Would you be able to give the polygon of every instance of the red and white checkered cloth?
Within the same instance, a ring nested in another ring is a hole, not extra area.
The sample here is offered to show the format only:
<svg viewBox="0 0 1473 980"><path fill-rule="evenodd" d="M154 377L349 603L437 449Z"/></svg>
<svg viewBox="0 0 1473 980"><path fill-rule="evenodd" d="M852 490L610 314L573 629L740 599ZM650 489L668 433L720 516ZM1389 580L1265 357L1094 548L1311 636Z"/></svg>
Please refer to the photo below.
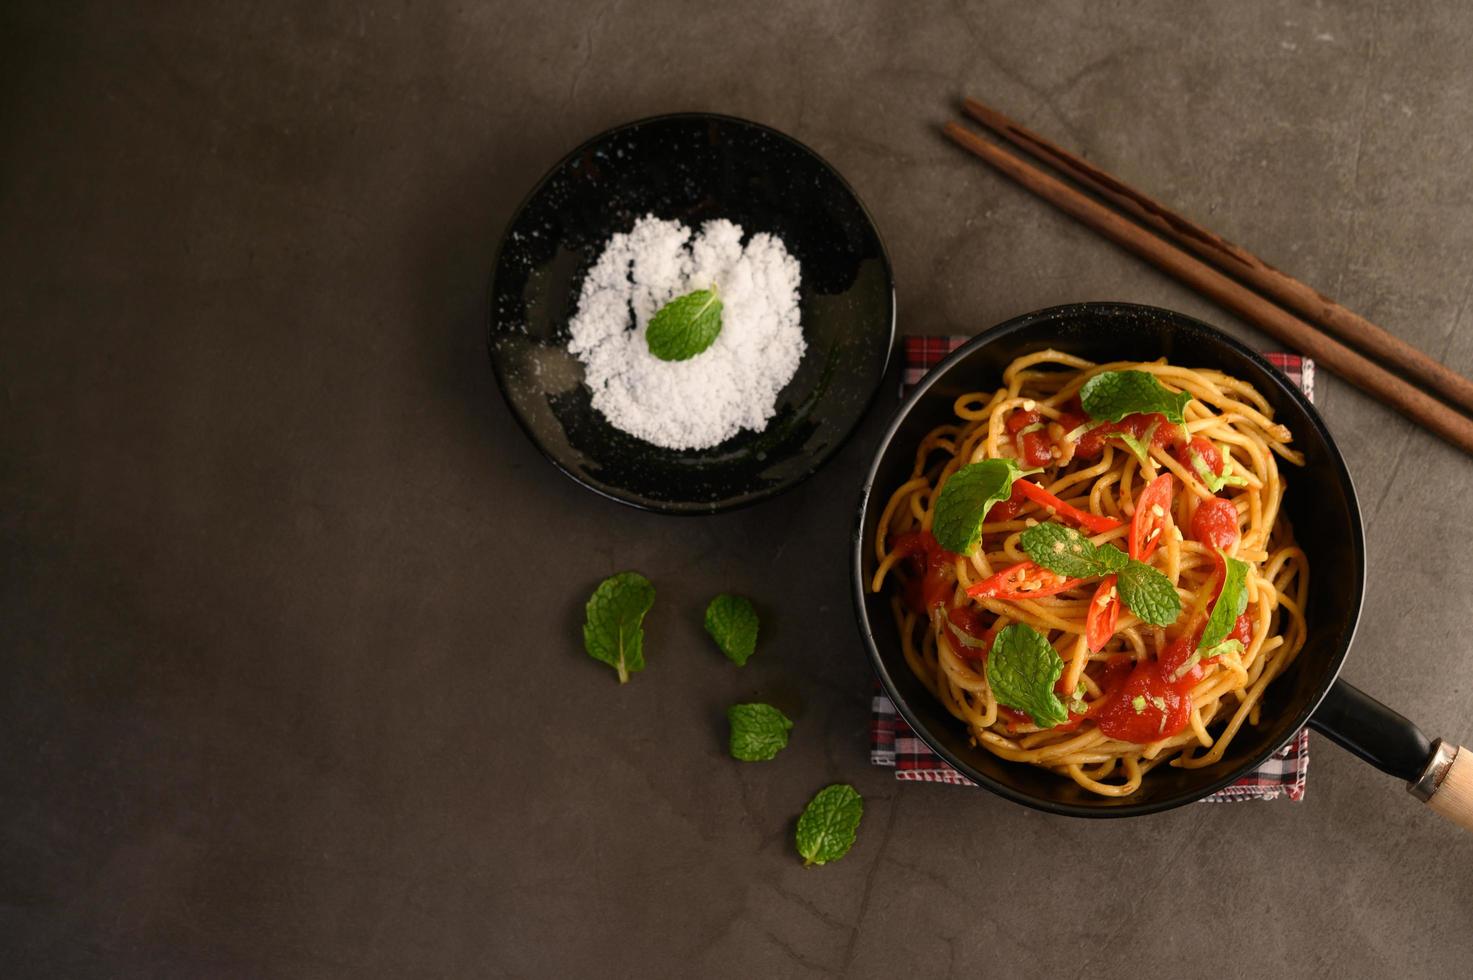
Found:
<svg viewBox="0 0 1473 980"><path fill-rule="evenodd" d="M872 704L871 761L874 765L894 768L897 780L935 782L969 786L976 785L933 753L898 713L888 696L877 688ZM1303 730L1250 774L1210 796L1201 802L1226 802L1287 796L1291 800L1300 801L1305 794L1309 753L1309 731ZM901 384L902 396L947 355L972 338L964 336L904 337L904 365ZM1310 399L1314 398L1315 365L1313 360L1294 354L1270 352L1264 356L1300 387Z"/></svg>

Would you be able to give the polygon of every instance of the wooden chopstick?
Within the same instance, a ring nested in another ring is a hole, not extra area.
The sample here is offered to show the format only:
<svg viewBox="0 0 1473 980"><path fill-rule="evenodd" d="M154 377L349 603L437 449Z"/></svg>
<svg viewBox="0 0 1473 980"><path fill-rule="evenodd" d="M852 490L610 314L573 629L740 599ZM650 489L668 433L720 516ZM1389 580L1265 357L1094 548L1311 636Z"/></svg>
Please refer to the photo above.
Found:
<svg viewBox="0 0 1473 980"><path fill-rule="evenodd" d="M1467 413L1473 413L1473 381L1442 365L1418 349L1235 244L1177 213L983 103L965 98L963 111L988 129L1134 216L1141 222L1224 271L1264 293L1393 370L1398 371Z"/></svg>
<svg viewBox="0 0 1473 980"><path fill-rule="evenodd" d="M1351 383L1466 452L1473 453L1473 421L1244 286L1178 248L1119 213L1068 186L954 121L943 128L949 138L1043 199L1206 296L1248 320L1284 344L1307 355Z"/></svg>

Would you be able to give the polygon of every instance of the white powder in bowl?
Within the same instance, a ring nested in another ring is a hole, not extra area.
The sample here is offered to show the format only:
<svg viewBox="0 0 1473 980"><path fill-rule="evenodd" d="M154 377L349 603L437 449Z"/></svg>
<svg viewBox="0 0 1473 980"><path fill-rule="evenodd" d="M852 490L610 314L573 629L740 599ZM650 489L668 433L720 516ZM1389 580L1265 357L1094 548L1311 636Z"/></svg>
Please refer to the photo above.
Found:
<svg viewBox="0 0 1473 980"><path fill-rule="evenodd" d="M799 314L800 267L778 238L761 232L742 246L743 228L724 219L707 222L696 236L682 223L645 216L626 234L613 234L583 283L576 313L571 321L569 351L583 362L593 405L613 426L658 446L674 449L700 449L714 446L744 429L761 431L774 414L777 395L793 376L805 350ZM722 305L722 328L709 349L685 361L662 361L650 353L645 336L649 319L671 299L716 283Z"/></svg>

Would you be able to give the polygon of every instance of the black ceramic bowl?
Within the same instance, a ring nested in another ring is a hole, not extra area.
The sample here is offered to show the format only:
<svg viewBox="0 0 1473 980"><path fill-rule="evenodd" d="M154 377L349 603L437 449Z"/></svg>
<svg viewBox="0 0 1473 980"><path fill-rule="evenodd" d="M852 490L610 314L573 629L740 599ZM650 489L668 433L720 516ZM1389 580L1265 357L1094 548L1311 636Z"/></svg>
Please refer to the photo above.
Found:
<svg viewBox="0 0 1473 980"><path fill-rule="evenodd" d="M1377 703L1335 679L1354 633L1362 597L1364 549L1360 517L1350 476L1324 425L1303 394L1258 354L1198 320L1165 310L1122 304L1079 304L1025 315L988 330L952 354L914 390L885 433L864 486L852 553L854 593L861 631L881 680L902 715L929 746L970 779L1012 800L1048 811L1078 816L1129 816L1162 810L1205 797L1255 768L1304 726L1328 692L1333 694L1314 722L1344 744L1365 736L1357 727L1367 720L1394 724L1366 707ZM1159 767L1147 775L1139 792L1127 798L1099 797L1044 769L1005 761L969 743L965 726L951 716L915 678L901 651L888 596L867 590L875 568L873 541L878 520L891 491L909 477L916 447L925 433L952 418L952 404L959 394L1000 387L1002 369L1016 357L1050 347L1094 361L1167 359L1186 366L1219 369L1252 383L1271 403L1277 420L1294 432L1294 445L1306 455L1305 467L1283 467L1287 488L1285 507L1312 570L1308 610L1309 640L1291 667L1266 690L1260 726L1243 726L1218 764L1198 769ZM1359 745L1353 749L1388 771L1404 776L1427 758L1424 737L1405 751L1408 761L1386 762Z"/></svg>
<svg viewBox="0 0 1473 980"><path fill-rule="evenodd" d="M624 503L665 513L702 514L742 506L781 492L808 477L838 450L862 417L885 371L894 336L894 294L890 263L872 220L848 184L810 149L771 128L735 118L708 114L678 114L642 120L603 133L574 150L545 176L518 210L500 246L492 286L491 360L505 399L528 435L557 467L586 487ZM659 448L614 428L592 406L581 363L566 351L568 322L575 310L581 282L607 239L647 213L696 227L706 220L727 217L749 234L766 231L777 235L801 264L800 312L807 350L795 375L779 395L776 414L763 432L744 432L710 449L690 451Z"/></svg>

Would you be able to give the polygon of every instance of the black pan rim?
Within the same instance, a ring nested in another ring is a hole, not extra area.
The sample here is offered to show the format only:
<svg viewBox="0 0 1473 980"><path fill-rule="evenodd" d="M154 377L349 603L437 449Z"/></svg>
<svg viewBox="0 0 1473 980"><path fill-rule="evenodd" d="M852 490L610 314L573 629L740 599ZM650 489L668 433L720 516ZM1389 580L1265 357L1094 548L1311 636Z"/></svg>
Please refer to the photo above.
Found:
<svg viewBox="0 0 1473 980"><path fill-rule="evenodd" d="M893 360L896 334L897 306L894 271L888 248L875 217L853 185L827 159L802 141L766 124L730 114L702 111L680 111L643 117L607 128L580 142L548 168L514 208L499 237L487 287L488 318L487 351L497 386L508 409L527 438L556 470L580 486L604 498L640 511L678 517L699 517L738 510L781 495L805 483L848 444L873 407ZM853 199L874 234L888 287L888 331L877 383L847 429L820 453L815 454L807 468L780 484L737 497L731 497L712 503L686 501L654 502L619 493L619 489L595 482L564 464L544 444L512 398L495 350L498 333L495 312L495 280L509 232L529 205L558 172L590 148L625 131L651 124L683 120L701 120L731 123L760 130L791 145L814 159Z"/></svg>
<svg viewBox="0 0 1473 980"><path fill-rule="evenodd" d="M1070 303L1022 314L990 327L953 352L925 376L902 403L880 438L862 484L850 550L852 598L859 629L873 668L899 713L932 751L977 785L1023 806L1058 815L1086 818L1109 818L1141 816L1171 809L1201 800L1254 770L1304 727L1337 679L1358 627L1365 589L1365 554L1363 522L1353 482L1340 450L1310 400L1260 354L1219 329L1186 314L1154 306L1112 301ZM1045 800L1015 790L990 778L944 747L901 694L881 656L867 612L863 562L865 542L864 526L880 464L904 420L930 389L959 362L1003 334L1050 319L1082 315L1120 316L1132 314L1153 315L1209 332L1244 359L1262 368L1284 395L1298 403L1328 450L1351 513L1352 548L1356 557L1355 588L1346 616L1347 635L1314 692L1296 715L1285 739L1274 743L1225 776L1194 790L1146 803L1101 802L1097 805L1078 805Z"/></svg>

